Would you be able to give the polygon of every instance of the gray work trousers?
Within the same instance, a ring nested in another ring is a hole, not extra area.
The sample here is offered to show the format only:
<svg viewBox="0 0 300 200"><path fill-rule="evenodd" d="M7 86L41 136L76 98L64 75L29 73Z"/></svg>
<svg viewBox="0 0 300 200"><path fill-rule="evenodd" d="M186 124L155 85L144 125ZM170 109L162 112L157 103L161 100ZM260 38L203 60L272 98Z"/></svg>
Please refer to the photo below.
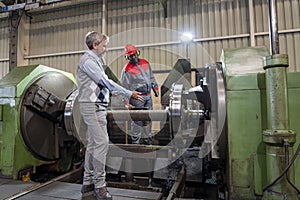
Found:
<svg viewBox="0 0 300 200"><path fill-rule="evenodd" d="M84 121L88 128L87 139L87 143L85 155L84 172L83 181L83 185L89 185L93 183L95 184L95 188L98 188L106 186L106 182L105 180L106 174L105 169L106 161L106 157L108 149L109 139L107 129L107 121L106 117L107 115L107 111L105 107L98 106L94 103L80 103L80 111Z"/></svg>
<svg viewBox="0 0 300 200"><path fill-rule="evenodd" d="M140 144L140 141L142 137L142 139L144 144L152 145L152 122L150 121L132 121L131 124L131 133L130 133L132 141L132 144ZM143 96L144 102L134 99L130 99L130 104L134 106L136 107L134 108L147 108L150 110L152 110L152 99L151 94Z"/></svg>

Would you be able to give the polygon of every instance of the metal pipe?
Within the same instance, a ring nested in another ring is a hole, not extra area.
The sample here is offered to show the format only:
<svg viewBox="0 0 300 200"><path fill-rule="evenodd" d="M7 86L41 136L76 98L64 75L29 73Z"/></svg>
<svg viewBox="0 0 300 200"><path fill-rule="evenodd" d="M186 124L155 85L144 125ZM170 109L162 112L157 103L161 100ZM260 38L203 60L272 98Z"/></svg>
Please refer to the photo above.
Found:
<svg viewBox="0 0 300 200"><path fill-rule="evenodd" d="M0 62L5 62L9 61L9 58L2 58L4 59L0 59Z"/></svg>
<svg viewBox="0 0 300 200"><path fill-rule="evenodd" d="M254 35L255 30L254 15L253 0L249 0L249 17L250 33L250 42L251 46L255 46L256 45L255 40L255 33Z"/></svg>
<svg viewBox="0 0 300 200"><path fill-rule="evenodd" d="M102 9L102 33L106 34L107 30L107 0L103 0Z"/></svg>
<svg viewBox="0 0 300 200"><path fill-rule="evenodd" d="M279 29L278 34L294 33L296 33L300 32L300 28L294 28L296 29L292 29L280 30ZM258 36L269 35L269 32L259 32L255 33L255 36Z"/></svg>
<svg viewBox="0 0 300 200"><path fill-rule="evenodd" d="M85 52L87 50L81 50L77 51L73 51L56 53L44 54L36 55L24 56L25 59L39 58L43 57L60 56L64 55L81 54ZM205 38L197 39L192 40L195 42L203 42L212 41L229 39L233 39L249 37L249 34L242 34L238 35L236 35L217 37ZM152 43L140 45L136 45L137 48L152 47L162 46L169 45L175 45L183 43L180 41L170 41L168 42ZM118 47L109 47L109 51L123 50L125 48L122 46Z"/></svg>
<svg viewBox="0 0 300 200"><path fill-rule="evenodd" d="M269 21L270 39L270 51L271 55L278 54L279 54L279 40L278 33L277 16L277 12L276 7L277 9L277 4L276 0L270 0L268 1L269 7Z"/></svg>
<svg viewBox="0 0 300 200"><path fill-rule="evenodd" d="M126 121L129 119L135 121L135 120L142 121L166 121L168 118L168 110L108 110L107 117L108 120L122 121Z"/></svg>

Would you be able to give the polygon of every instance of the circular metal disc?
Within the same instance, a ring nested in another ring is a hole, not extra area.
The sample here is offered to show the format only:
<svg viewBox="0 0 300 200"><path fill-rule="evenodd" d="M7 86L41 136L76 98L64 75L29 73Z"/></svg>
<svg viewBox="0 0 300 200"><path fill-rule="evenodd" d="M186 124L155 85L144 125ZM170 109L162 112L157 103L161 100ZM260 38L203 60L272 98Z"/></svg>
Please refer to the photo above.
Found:
<svg viewBox="0 0 300 200"><path fill-rule="evenodd" d="M33 155L39 159L47 161L52 160L58 159L59 142L61 137L65 137L66 133L62 128L56 128L57 124L42 116L38 113L29 108L24 104L26 95L29 91L30 88L34 83L48 92L63 100L65 100L72 92L76 87L72 81L64 75L60 73L56 72L47 72L40 77L36 80L28 87L21 100L20 118L20 122L21 134L25 143L29 150Z"/></svg>
<svg viewBox="0 0 300 200"><path fill-rule="evenodd" d="M77 140L81 142L85 147L87 143L87 126L84 122L80 112L80 109L78 100L77 95L78 97L78 89L71 94L67 100L67 102L64 114L64 119L67 132L70 135L72 135L77 138Z"/></svg>

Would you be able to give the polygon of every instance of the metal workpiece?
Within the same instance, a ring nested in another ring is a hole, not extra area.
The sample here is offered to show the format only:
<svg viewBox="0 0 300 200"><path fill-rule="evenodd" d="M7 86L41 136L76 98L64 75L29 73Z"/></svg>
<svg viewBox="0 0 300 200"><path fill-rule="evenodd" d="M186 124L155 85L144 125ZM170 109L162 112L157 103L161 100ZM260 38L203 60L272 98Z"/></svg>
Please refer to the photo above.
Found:
<svg viewBox="0 0 300 200"><path fill-rule="evenodd" d="M108 110L107 112L107 116L108 120L123 121L134 121L138 120L143 121L164 121L168 120L168 113L169 113L168 109L164 109L166 110Z"/></svg>
<svg viewBox="0 0 300 200"><path fill-rule="evenodd" d="M204 119L205 115L208 115L204 108L199 105L197 94L193 92L184 91L184 88L182 84L173 84L171 88L170 96L169 101L169 105L162 110L151 110L143 109L139 110L133 109L128 109L116 107L117 108L112 107L108 108L107 113L107 118L109 122L117 122L121 121L125 122L136 121L158 121L162 123L168 123L170 132L173 138L175 134L183 129L187 129L192 126L193 128L198 127L199 121ZM87 131L87 127L83 121L80 112L79 103L77 99L78 91L76 90L67 98L66 103L64 114L64 120L65 128L68 134L69 135L73 135L75 137L85 145L87 144L86 137ZM199 101L203 101L201 96Z"/></svg>
<svg viewBox="0 0 300 200"><path fill-rule="evenodd" d="M183 85L181 84L173 84L171 89L170 100L169 107L170 105L170 112L171 116L170 129L173 136L174 138L174 133L175 133L181 128L181 124L183 107L182 97L183 89Z"/></svg>
<svg viewBox="0 0 300 200"><path fill-rule="evenodd" d="M82 118L80 111L79 103L77 97L79 92L76 90L68 97L65 109L64 116L65 127L68 134L73 136L79 140L82 144L87 145L87 127ZM107 118L109 122L118 121L124 121L122 122L129 121L139 120L152 121L164 121L164 122L168 121L169 115L168 116L169 111L167 110L128 110L124 108L121 110L112 108L107 110Z"/></svg>

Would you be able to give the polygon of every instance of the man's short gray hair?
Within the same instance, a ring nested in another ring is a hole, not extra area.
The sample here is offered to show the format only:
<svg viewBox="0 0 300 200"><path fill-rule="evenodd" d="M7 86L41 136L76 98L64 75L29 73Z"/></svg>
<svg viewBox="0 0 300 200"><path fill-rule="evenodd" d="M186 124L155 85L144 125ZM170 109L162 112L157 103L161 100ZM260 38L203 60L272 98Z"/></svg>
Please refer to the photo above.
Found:
<svg viewBox="0 0 300 200"><path fill-rule="evenodd" d="M104 39L107 42L109 42L109 37L106 35L102 33L100 35L99 33L95 31L92 31L87 33L85 38L87 39L85 41L88 48L88 49L92 50L93 48L93 44L96 43L97 45L101 43Z"/></svg>

